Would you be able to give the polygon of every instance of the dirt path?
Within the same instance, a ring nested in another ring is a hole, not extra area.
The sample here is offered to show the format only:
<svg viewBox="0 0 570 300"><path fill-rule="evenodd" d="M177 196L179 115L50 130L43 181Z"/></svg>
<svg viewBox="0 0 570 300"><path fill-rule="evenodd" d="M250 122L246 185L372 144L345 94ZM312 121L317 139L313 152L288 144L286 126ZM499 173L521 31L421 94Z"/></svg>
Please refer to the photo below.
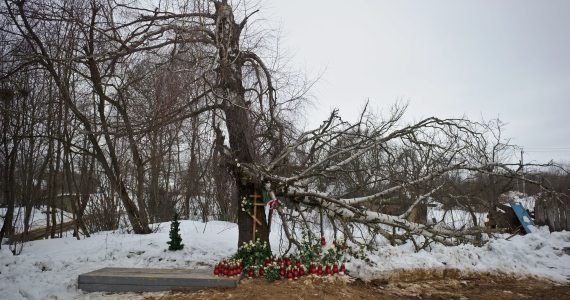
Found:
<svg viewBox="0 0 570 300"><path fill-rule="evenodd" d="M16 234L10 239L10 243L17 241L21 242L21 241L25 242L30 241L41 239L48 235L51 228L41 227L30 230L25 234L24 233ZM75 220L70 220L63 223L56 224L56 232L64 232L72 230L75 224Z"/></svg>
<svg viewBox="0 0 570 300"><path fill-rule="evenodd" d="M487 300L496 299L570 299L570 284L560 284L534 278L516 278L504 276L478 273L474 274L463 274L457 271L414 270L392 273L385 278L366 283L348 278L322 279L305 278L293 281L285 280L269 283L262 279L244 280L237 289L230 289L226 290L216 289L205 290L191 293L172 292L159 296L146 297L147 300L217 299L282 299L286 300L299 299L329 299L333 300L370 299L483 299Z"/></svg>

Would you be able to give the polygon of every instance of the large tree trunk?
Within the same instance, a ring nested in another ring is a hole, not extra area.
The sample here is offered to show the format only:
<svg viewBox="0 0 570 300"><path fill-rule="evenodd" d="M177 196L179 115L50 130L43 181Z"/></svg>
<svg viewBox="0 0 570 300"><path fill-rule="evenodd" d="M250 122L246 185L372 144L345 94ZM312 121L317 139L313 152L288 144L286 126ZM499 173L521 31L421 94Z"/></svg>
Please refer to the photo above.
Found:
<svg viewBox="0 0 570 300"><path fill-rule="evenodd" d="M0 100L5 105L2 109L2 130L2 144L4 156L4 162L3 169L0 173L2 175L3 199L7 209L6 212L0 233L0 248L4 237L12 235L14 230L13 223L13 216L15 208L14 190L15 188L15 168L17 156L17 148L19 143L17 139L12 140L12 148L9 147L10 144L8 140L9 136L9 130L11 115L9 112L12 108L11 107L14 96L14 91L7 89L2 89L0 92Z"/></svg>
<svg viewBox="0 0 570 300"><path fill-rule="evenodd" d="M218 77L218 93L223 97L224 105L224 110L228 132L229 142L233 157L240 163L253 163L255 158L253 130L247 104L245 100L245 90L242 83L242 69L243 61L239 54L239 42L241 29L239 24L235 23L232 9L225 0L216 4L216 30L217 46L219 54L219 63L216 70ZM250 196L256 193L261 195L260 184L254 183L252 179L240 176L237 170L234 174L238 193L238 221L239 233L238 246L253 239L253 219L249 214L240 209L244 197L254 201ZM265 216L265 211L260 206L256 217L262 224L257 227L255 237L264 242L269 242L269 232Z"/></svg>
<svg viewBox="0 0 570 300"><path fill-rule="evenodd" d="M11 151L13 152L9 155L5 165L4 176L5 176L3 185L4 185L3 195L5 203L7 206L7 208L2 227L0 231L0 246L2 243L2 241L5 236L11 236L14 232L13 221L13 217L15 209L14 189L15 183L14 176L15 178L15 170L16 156L15 151Z"/></svg>

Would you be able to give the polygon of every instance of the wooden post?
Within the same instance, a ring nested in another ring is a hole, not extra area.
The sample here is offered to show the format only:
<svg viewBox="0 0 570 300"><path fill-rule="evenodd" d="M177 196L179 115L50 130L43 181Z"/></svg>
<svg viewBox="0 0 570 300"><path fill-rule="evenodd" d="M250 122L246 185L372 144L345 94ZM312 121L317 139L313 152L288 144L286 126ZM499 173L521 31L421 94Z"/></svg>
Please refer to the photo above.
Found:
<svg viewBox="0 0 570 300"><path fill-rule="evenodd" d="M253 220L253 229L252 227L253 232L252 237L253 235L253 242L255 242L256 238L256 228L257 224L262 225L261 221L257 218L257 208L258 206L262 206L266 205L263 202L259 203L257 201L258 198L261 198L261 195L257 194L256 190L253 194L249 196L252 198L253 212L251 216Z"/></svg>
<svg viewBox="0 0 570 300"><path fill-rule="evenodd" d="M565 230L570 231L570 198L567 197L565 202L566 220L566 224Z"/></svg>

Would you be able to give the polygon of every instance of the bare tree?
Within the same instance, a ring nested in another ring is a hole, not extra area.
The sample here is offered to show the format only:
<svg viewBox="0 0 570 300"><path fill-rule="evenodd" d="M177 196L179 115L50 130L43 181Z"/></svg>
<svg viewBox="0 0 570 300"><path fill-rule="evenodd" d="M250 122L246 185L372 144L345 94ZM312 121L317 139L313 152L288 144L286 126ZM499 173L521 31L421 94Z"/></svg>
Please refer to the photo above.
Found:
<svg viewBox="0 0 570 300"><path fill-rule="evenodd" d="M254 149L269 132L280 138L267 140L283 142L282 128L277 121L277 104L271 71L249 45L245 47L241 45L248 20L256 11L249 12L244 8L239 11L243 16L240 21L235 20L233 7L226 1L195 1L179 7L179 11L169 12L159 7L155 10L119 2L92 1L88 3L50 1L46 0L33 2L7 0L4 14L10 18L15 32L28 44L33 53L34 61L50 73L65 104L79 122L90 145L90 154L96 158L108 177L114 190L120 197L135 232L142 233L148 232L148 208L145 199L146 162L140 143L143 134L165 125L210 111L215 110L225 127L230 151L223 151L224 161L252 163L262 157ZM185 105L171 105L155 119L136 118L137 100L132 87L150 73L130 71L139 59L154 58L161 64L182 58L190 58L183 67L192 71L173 70L187 76L186 80L194 87L195 93L186 93ZM260 192L260 183L235 172L234 179L238 199ZM252 239L251 216L242 212L237 215L240 226L240 243ZM128 159L134 168L134 186L128 184L126 171L121 162ZM258 236L267 241L268 233L266 224L260 224ZM74 89L85 90L85 86L92 90L79 96L72 93ZM129 157L123 156L123 146L129 150ZM261 209L258 220L266 220ZM161 153L157 152L149 157L154 158ZM253 106L250 98L257 100Z"/></svg>
<svg viewBox="0 0 570 300"><path fill-rule="evenodd" d="M459 230L447 228L441 224L422 224L409 221L414 208L432 197L437 198L444 196L445 186L451 184L447 177L454 174L485 174L500 177L518 176L517 172L518 164L510 164L498 158L499 147L508 147L500 137L500 127L494 127L490 124L474 122L466 119L440 119L432 117L407 125L401 125L405 106L396 106L389 115L380 122L378 117L365 114L355 123L345 122L335 113L317 129L301 133L273 160L267 163L242 164L245 173L270 181L273 192L289 199L294 210L282 210L281 214L289 214L289 219L297 219L301 226L309 230L315 227L310 224L309 210L303 207L312 207L322 211L329 217L331 225L347 237L354 240L354 226L361 224L371 235L380 234L392 240L403 241L422 235L426 244L434 241L448 245L464 242L478 242L482 228L463 228ZM395 215L381 212L382 205L394 200L405 208ZM289 173L276 172L276 166L283 160L288 161L293 172ZM289 239L296 244L295 232L289 231ZM399 228L397 232L388 229Z"/></svg>
<svg viewBox="0 0 570 300"><path fill-rule="evenodd" d="M3 238L12 234L14 230L13 225L13 219L15 204L15 176L17 153L20 140L17 136L20 129L19 122L13 112L13 104L15 96L14 90L8 88L4 88L0 91L0 95L2 106L2 147L1 151L2 155L1 165L2 183L2 204L7 206L6 213L0 234L0 245Z"/></svg>
<svg viewBox="0 0 570 300"><path fill-rule="evenodd" d="M355 228L386 236L395 242L422 236L425 245L432 241L448 244L478 240L481 232L477 227L460 231L438 224L423 224L413 221L416 208L432 198L473 197L452 192L453 179L460 182L466 177L483 176L495 187L489 197L491 204L498 195L497 178L519 178L520 164L510 164L498 156L510 147L501 135L500 125L471 121L465 118L449 119L429 118L410 124L403 124L404 106L396 106L384 119L364 112L358 121L346 122L335 112L316 129L302 132L294 126L289 113L304 96L310 84L302 83L287 91L282 88L291 84L264 55L263 37L256 39L248 22L257 12L241 2L234 5L226 0L214 1L161 2L154 9L137 2L92 0L88 2L55 0L19 1L5 0L2 14L10 28L7 33L30 50L11 71L30 65L37 66L48 73L62 105L52 107L48 119L54 130L46 133L50 140L46 158L52 180L61 169L67 173L68 185L87 192L88 177L101 171L106 177L97 183L108 187L99 201L112 210L117 208L116 195L135 233L150 233L149 222L165 221L174 210L184 207L186 217L198 209L204 222L214 214L231 221L237 213L240 244L256 237L268 242L269 229L263 208L254 216L237 208L253 195L276 194L290 203L292 210L279 209L289 238L296 244L297 225L308 229L317 224L321 231L325 221L356 242ZM76 204L74 209L80 221L88 201L88 196ZM391 214L385 213L389 203L398 203L400 210ZM115 226L119 221L115 218L97 230ZM251 232L254 219L260 220L257 233ZM71 179L76 172L81 174L78 184Z"/></svg>

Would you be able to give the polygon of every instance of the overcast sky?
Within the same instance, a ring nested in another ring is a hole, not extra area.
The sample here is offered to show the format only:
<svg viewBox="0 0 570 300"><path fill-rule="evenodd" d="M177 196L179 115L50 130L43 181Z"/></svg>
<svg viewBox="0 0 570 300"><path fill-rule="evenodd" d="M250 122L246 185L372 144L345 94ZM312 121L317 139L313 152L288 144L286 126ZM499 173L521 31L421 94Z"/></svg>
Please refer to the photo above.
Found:
<svg viewBox="0 0 570 300"><path fill-rule="evenodd" d="M335 107L340 108L342 115L353 120L368 98L376 111L385 110L398 100L409 101L407 120L416 120L427 116L458 117L465 115L477 120L499 118L507 124L505 135L511 137L511 142L525 148L525 160L570 160L570 0L488 0L466 1L457 0L435 1L422 0L410 1L274 0L262 2L263 14L277 22L282 32L282 46L292 58L291 64L312 75L324 73L312 93L315 99L315 109L310 111L310 124L316 125Z"/></svg>

